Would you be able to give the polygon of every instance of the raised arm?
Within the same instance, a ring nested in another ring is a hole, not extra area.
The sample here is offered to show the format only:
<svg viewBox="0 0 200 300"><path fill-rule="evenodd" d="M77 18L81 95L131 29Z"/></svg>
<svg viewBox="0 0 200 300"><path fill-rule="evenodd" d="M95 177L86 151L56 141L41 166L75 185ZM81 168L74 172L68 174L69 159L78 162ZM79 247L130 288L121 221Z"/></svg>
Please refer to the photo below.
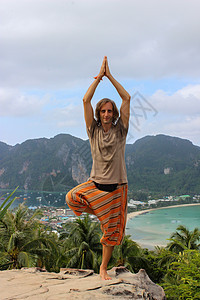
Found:
<svg viewBox="0 0 200 300"><path fill-rule="evenodd" d="M83 98L84 111L84 115L87 128L90 129L92 122L94 118L94 114L93 109L91 104L91 100L98 85L100 81L105 75L105 68L106 58L105 56L100 70L100 71L98 75L88 89L86 93Z"/></svg>
<svg viewBox="0 0 200 300"><path fill-rule="evenodd" d="M105 75L110 81L116 89L120 96L122 100L122 103L120 109L120 116L122 121L125 128L128 128L129 123L130 111L130 101L131 97L129 94L123 87L111 74L109 69L107 57L106 58L106 68Z"/></svg>

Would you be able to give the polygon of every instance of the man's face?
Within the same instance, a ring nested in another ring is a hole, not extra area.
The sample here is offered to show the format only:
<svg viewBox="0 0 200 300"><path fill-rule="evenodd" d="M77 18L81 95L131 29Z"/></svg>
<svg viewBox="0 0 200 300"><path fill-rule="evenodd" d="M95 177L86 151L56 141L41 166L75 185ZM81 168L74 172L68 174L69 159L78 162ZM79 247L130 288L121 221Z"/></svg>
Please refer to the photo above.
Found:
<svg viewBox="0 0 200 300"><path fill-rule="evenodd" d="M111 102L108 102L102 106L100 110L100 119L102 124L107 124L112 123L113 119L113 106Z"/></svg>

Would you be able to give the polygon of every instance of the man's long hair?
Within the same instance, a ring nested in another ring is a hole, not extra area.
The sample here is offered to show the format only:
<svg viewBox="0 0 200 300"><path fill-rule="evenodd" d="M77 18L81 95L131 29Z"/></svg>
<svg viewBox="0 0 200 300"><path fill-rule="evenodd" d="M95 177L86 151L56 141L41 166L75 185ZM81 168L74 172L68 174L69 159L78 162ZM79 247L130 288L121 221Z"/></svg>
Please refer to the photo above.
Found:
<svg viewBox="0 0 200 300"><path fill-rule="evenodd" d="M113 108L113 118L112 123L115 124L119 116L119 112L116 105L114 101L108 98L104 98L102 99L96 104L95 115L97 122L99 125L101 122L100 117L100 113L101 107L105 104L109 102L112 104Z"/></svg>

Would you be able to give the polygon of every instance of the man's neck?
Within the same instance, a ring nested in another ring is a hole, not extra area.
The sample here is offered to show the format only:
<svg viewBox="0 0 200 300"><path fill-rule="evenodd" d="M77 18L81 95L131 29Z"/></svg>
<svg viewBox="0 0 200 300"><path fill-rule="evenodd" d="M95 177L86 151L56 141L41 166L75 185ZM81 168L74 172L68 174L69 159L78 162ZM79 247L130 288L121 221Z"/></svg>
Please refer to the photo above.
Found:
<svg viewBox="0 0 200 300"><path fill-rule="evenodd" d="M112 123L107 123L109 124L101 124L103 128L104 132L108 132L112 126Z"/></svg>

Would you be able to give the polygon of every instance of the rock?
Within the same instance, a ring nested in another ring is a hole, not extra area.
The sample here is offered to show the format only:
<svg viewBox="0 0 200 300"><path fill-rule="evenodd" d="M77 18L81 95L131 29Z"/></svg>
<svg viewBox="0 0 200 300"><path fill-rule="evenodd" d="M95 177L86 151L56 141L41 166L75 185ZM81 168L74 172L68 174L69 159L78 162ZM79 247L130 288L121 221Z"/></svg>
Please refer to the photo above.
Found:
<svg viewBox="0 0 200 300"><path fill-rule="evenodd" d="M151 281L145 271L141 269L137 274L133 274L123 267L118 267L107 271L112 278L112 280L103 281L98 274L95 274L93 270L65 269L61 269L59 273L50 273L38 268L24 268L20 270L12 270L0 271L0 300L19 299L38 300L49 299L47 300L68 299L73 300L77 299L84 300L111 299L115 300L120 299L135 299L158 300L162 300L166 299L162 288Z"/></svg>

